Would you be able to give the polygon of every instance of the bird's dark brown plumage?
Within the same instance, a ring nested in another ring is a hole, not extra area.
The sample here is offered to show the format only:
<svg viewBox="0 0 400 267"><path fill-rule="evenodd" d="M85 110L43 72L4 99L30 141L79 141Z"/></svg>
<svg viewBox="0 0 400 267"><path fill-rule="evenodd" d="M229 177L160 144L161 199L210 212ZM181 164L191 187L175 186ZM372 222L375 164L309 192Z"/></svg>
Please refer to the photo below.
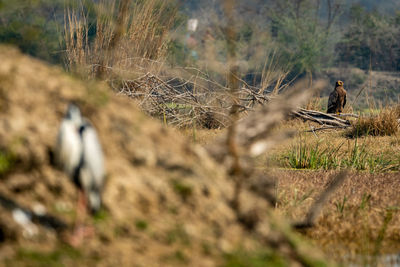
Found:
<svg viewBox="0 0 400 267"><path fill-rule="evenodd" d="M342 112L344 107L346 103L346 99L347 93L345 89L343 87L343 82L341 81L337 81L335 87L334 91L330 94L328 102L328 106L327 113L334 113L338 114Z"/></svg>

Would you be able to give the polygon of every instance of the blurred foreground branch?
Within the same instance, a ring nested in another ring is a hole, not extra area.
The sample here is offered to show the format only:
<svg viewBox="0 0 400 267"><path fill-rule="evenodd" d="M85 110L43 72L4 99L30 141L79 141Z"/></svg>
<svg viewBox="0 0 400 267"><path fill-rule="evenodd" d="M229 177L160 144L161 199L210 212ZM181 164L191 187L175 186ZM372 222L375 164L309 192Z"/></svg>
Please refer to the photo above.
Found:
<svg viewBox="0 0 400 267"><path fill-rule="evenodd" d="M239 197L244 177L243 176L242 168L240 160L240 154L236 140L237 128L237 122L239 119L239 83L238 76L239 78L239 68L236 63L236 36L234 14L235 0L224 0L224 12L227 19L227 23L225 31L228 53L228 62L229 66L228 73L228 88L230 88L231 107L229 113L231 121L229 125L226 140L227 151L232 159L232 162L229 171L230 176L235 180L235 189L232 201L232 205L234 209L238 210L240 204Z"/></svg>
<svg viewBox="0 0 400 267"><path fill-rule="evenodd" d="M315 91L319 90L325 86L325 81L316 81L311 88L306 88L306 81L301 81L290 88L287 93L280 95L268 102L268 105L261 106L247 116L241 119L238 123L236 141L243 155L254 157L266 152L273 146L279 143L290 136L291 136L292 132L276 132L275 130L278 125L303 103L309 99ZM225 158L227 157L226 153L221 146L224 143L220 140L210 146L209 149L210 153L220 162L224 162Z"/></svg>
<svg viewBox="0 0 400 267"><path fill-rule="evenodd" d="M317 218L321 212L323 208L328 201L331 195L342 185L344 181L347 176L347 172L346 171L342 171L334 177L330 183L327 187L318 197L312 206L309 210L304 221L300 222L294 224L293 227L297 229L301 229L310 228L314 226Z"/></svg>
<svg viewBox="0 0 400 267"><path fill-rule="evenodd" d="M235 143L240 156L241 172L241 184L239 189L244 186L267 199L269 203L274 204L274 197L268 189L273 188L274 184L270 179L261 179L266 175L258 173L254 165L254 157L258 156L269 151L273 147L292 135L292 131L277 131L277 126L285 119L289 116L291 112L308 99L315 91L324 87L326 82L320 81L315 82L311 88L306 89L306 82L302 81L293 86L288 92L273 99L266 105L261 106L247 116L238 121L235 138ZM229 172L235 159L230 152L226 150L226 138L220 138L207 147L209 152L217 162L225 166ZM263 187L262 193L257 189ZM238 217L242 216L240 209ZM234 198L240 194L236 192ZM256 179L248 179L250 178L258 178Z"/></svg>

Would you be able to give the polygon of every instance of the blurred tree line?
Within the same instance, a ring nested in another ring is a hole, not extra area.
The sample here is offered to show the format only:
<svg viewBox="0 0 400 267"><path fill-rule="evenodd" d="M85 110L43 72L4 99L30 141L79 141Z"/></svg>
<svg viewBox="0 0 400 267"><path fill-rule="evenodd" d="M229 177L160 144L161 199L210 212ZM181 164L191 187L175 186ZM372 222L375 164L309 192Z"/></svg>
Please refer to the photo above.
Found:
<svg viewBox="0 0 400 267"><path fill-rule="evenodd" d="M326 67L339 66L357 67L366 70L370 68L377 70L395 71L400 70L400 24L400 2L393 0L383 1L371 0L250 0L244 2L238 0L237 22L239 47L252 46L259 41L264 42L264 47L269 47L272 52L279 55L279 59L282 64L291 64L292 75L315 73ZM203 27L212 29L213 37L218 40L222 36L219 23L214 21L210 14L217 16L222 13L218 10L219 1L205 0L200 4L196 1L182 1L189 16L203 19ZM248 55L243 59L249 59L248 51L255 50L250 48L246 51L241 51ZM216 20L223 21L223 17ZM259 60L258 65L263 64Z"/></svg>
<svg viewBox="0 0 400 267"><path fill-rule="evenodd" d="M63 13L64 7L63 0L0 0L0 42L16 45L24 52L53 63L61 63L63 55L61 51L61 33L63 26Z"/></svg>
<svg viewBox="0 0 400 267"><path fill-rule="evenodd" d="M393 71L400 71L400 12L393 9L399 5L395 0L386 1L322 0L250 0L248 1L238 1L238 49L243 61L248 61L250 71L256 65L263 65L262 56L270 56L271 50L282 64L290 64L293 73L312 74L326 67L335 66L352 66L366 69ZM63 40L65 0L0 0L0 42L17 45L24 52L56 64L62 64L65 46ZM222 43L223 33L218 23L212 23L212 13L220 20L221 12L216 11L210 12L207 8L212 9L219 4L214 0L198 1L187 1L179 0L182 4L180 19L182 31L175 31L170 47L169 60L177 64L193 64L198 58L193 59L184 43L188 38L182 18L196 16L200 19L198 40L199 44L209 42ZM225 58L222 49L216 52L216 58ZM258 50L268 51L261 55Z"/></svg>
<svg viewBox="0 0 400 267"><path fill-rule="evenodd" d="M385 15L380 13L376 10L368 11L363 7L359 5L353 5L350 10L349 15L350 21L343 34L342 38L337 44L335 48L337 55L336 62L342 62L348 65L355 66L366 70L370 68L374 70L396 71L400 70L400 10L392 16Z"/></svg>

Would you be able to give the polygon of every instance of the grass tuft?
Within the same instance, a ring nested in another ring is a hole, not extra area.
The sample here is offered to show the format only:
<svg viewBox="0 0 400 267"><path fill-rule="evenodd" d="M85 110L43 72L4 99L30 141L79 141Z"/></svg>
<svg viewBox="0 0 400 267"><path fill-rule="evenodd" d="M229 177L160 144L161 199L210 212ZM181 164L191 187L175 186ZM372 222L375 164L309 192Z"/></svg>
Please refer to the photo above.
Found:
<svg viewBox="0 0 400 267"><path fill-rule="evenodd" d="M395 107L382 109L377 115L365 117L360 117L346 133L346 136L352 138L369 135L376 136L390 136L396 134L398 131L399 124L398 120L400 116L400 105Z"/></svg>
<svg viewBox="0 0 400 267"><path fill-rule="evenodd" d="M166 243L170 245L175 243L178 242L186 246L190 246L191 242L189 234L188 234L184 228L184 226L180 224L176 224L173 228L166 232Z"/></svg>
<svg viewBox="0 0 400 267"><path fill-rule="evenodd" d="M4 175L12 169L15 164L16 159L14 155L11 152L3 150L0 150L0 177Z"/></svg>
<svg viewBox="0 0 400 267"><path fill-rule="evenodd" d="M340 164L338 157L337 156L339 148L340 150L341 145L335 148L326 148L322 149L319 142L315 146L309 143L304 140L300 139L300 142L293 146L288 153L287 157L287 161L288 165L292 168L299 169L336 169Z"/></svg>
<svg viewBox="0 0 400 267"><path fill-rule="evenodd" d="M343 213L345 209L346 203L348 199L347 196L344 196L342 200L340 201L335 202L335 205L337 210L340 214L344 214Z"/></svg>
<svg viewBox="0 0 400 267"><path fill-rule="evenodd" d="M365 141L360 145L357 138L352 145L349 141L348 149L343 148L344 142L335 146L324 144L320 141L316 144L309 142L304 138L301 138L284 156L284 166L296 169L311 169L315 170L320 169L326 170L335 169L343 169L366 170L372 172L398 169L400 165L399 158L388 158L385 154L375 155L369 151L365 142Z"/></svg>
<svg viewBox="0 0 400 267"><path fill-rule="evenodd" d="M15 257L15 261L21 264L17 266L65 266L62 262L70 260L76 261L84 259L83 258L82 254L77 250L71 247L67 246L61 246L50 252L45 252L32 250L23 248L19 249ZM15 262L13 263L14 267Z"/></svg>
<svg viewBox="0 0 400 267"><path fill-rule="evenodd" d="M174 179L173 181L172 179L172 186L175 192L182 197L182 200L185 201L191 196L193 192L193 188L189 185L186 184L178 179Z"/></svg>
<svg viewBox="0 0 400 267"><path fill-rule="evenodd" d="M228 267L236 267L255 266L253 267L262 266L288 266L288 263L283 258L278 255L271 253L267 251L249 251L239 250L233 253L225 254L225 263L221 266Z"/></svg>
<svg viewBox="0 0 400 267"><path fill-rule="evenodd" d="M135 221L136 230L137 229L141 231L143 231L147 229L148 227L148 222L144 220L139 219Z"/></svg>

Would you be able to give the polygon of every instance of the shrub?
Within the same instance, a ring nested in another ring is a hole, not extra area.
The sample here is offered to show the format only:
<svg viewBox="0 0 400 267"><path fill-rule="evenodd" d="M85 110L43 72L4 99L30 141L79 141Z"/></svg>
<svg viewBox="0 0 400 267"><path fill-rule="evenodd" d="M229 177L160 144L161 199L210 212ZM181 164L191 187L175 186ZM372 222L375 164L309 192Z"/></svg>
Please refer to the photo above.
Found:
<svg viewBox="0 0 400 267"><path fill-rule="evenodd" d="M346 133L346 136L352 138L358 137L366 135L379 136L384 136L393 135L398 132L399 123L398 121L400 113L400 106L396 106L398 107L386 108L380 111L379 114L366 117L360 117Z"/></svg>

